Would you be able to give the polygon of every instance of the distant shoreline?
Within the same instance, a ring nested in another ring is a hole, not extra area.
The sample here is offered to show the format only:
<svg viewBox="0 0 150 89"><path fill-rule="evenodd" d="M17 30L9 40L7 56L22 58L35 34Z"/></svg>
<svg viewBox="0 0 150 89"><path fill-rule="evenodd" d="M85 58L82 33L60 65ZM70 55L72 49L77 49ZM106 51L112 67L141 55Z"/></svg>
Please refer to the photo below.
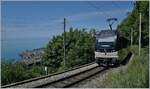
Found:
<svg viewBox="0 0 150 89"><path fill-rule="evenodd" d="M45 48L36 48L29 50L25 50L20 53L19 52L17 56L20 57L18 59L12 58L7 59L9 58L1 58L2 61L6 61L15 62L19 62L23 60L28 60L23 58L23 57L27 57L33 54L33 52L35 56L39 55L35 53L38 53L36 52L43 51L43 53ZM30 55L25 55L28 54ZM40 54L40 53L39 52L39 54Z"/></svg>

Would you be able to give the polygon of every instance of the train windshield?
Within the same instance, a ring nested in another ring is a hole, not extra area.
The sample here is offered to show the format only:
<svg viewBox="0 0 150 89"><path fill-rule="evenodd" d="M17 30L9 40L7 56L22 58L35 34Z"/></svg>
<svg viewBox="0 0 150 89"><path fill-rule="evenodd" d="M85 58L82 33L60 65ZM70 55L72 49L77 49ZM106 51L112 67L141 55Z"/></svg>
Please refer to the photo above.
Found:
<svg viewBox="0 0 150 89"><path fill-rule="evenodd" d="M115 45L114 42L98 42L97 41L95 50L98 51L103 51L105 49L110 51L115 49Z"/></svg>
<svg viewBox="0 0 150 89"><path fill-rule="evenodd" d="M96 49L95 47L96 51L100 51L104 50L108 51L106 50L110 51L115 50L116 46L117 36L116 31L106 30L102 30L101 32L96 35L96 47L95 45Z"/></svg>
<svg viewBox="0 0 150 89"><path fill-rule="evenodd" d="M96 45L100 47L113 47L114 46L114 42L97 42L97 44Z"/></svg>

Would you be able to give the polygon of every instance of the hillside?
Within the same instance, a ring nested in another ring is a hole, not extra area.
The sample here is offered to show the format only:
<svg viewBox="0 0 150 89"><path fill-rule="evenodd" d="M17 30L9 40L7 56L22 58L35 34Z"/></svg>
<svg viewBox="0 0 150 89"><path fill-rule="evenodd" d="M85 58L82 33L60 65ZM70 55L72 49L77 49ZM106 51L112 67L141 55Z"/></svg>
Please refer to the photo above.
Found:
<svg viewBox="0 0 150 89"><path fill-rule="evenodd" d="M142 15L141 28L142 26L141 32L142 30L141 37L142 35L141 39L142 47L147 46L148 46L149 40L149 32L148 34L149 30L149 2L147 1L137 1L139 2L135 2L134 7L132 12L129 12L127 18L126 17L118 27L117 30L123 34L128 40L130 40L131 32L132 29L133 33L133 44L138 44L139 28L139 13L143 14Z"/></svg>

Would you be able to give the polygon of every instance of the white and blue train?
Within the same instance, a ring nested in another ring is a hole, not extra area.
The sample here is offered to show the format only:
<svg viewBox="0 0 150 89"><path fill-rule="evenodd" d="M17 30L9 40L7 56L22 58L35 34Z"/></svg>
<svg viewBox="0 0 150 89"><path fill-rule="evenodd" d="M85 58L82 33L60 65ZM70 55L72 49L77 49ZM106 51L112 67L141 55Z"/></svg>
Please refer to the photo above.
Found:
<svg viewBox="0 0 150 89"><path fill-rule="evenodd" d="M118 36L117 31L113 30L102 30L99 32L97 32L95 36L96 36L96 40L95 51L95 58L97 63L101 66L112 66L116 64L118 59L118 53L116 49L117 49Z"/></svg>

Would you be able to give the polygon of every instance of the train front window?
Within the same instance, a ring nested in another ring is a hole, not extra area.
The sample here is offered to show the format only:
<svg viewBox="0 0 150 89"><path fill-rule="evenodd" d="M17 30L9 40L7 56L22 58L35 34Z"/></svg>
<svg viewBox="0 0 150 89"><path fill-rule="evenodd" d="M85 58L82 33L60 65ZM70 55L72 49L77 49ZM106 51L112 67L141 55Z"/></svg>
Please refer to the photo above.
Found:
<svg viewBox="0 0 150 89"><path fill-rule="evenodd" d="M114 42L98 42L97 45L101 47L113 47L114 46Z"/></svg>
<svg viewBox="0 0 150 89"><path fill-rule="evenodd" d="M102 47L111 47L111 45L99 45Z"/></svg>
<svg viewBox="0 0 150 89"><path fill-rule="evenodd" d="M115 47L114 42L97 42L96 45L96 49L97 51L103 49L112 49L112 51Z"/></svg>

